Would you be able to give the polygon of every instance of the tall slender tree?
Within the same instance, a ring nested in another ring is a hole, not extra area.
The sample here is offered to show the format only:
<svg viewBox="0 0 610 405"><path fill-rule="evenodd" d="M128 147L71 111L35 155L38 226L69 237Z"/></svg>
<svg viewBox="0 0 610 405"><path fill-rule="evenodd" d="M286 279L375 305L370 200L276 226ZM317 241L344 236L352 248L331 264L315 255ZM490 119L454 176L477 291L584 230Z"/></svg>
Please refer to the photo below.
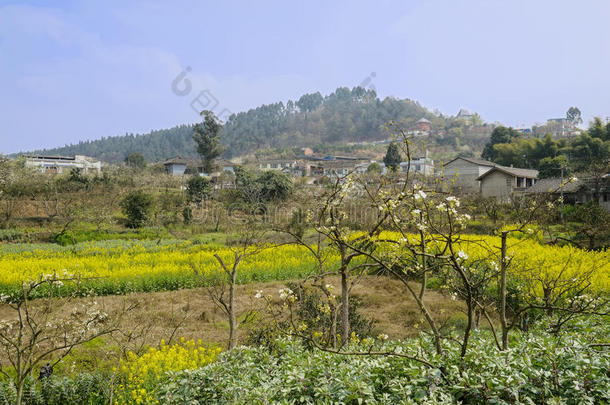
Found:
<svg viewBox="0 0 610 405"><path fill-rule="evenodd" d="M197 151L201 158L204 172L211 173L214 169L214 160L225 150L220 144L219 135L222 128L222 125L212 111L205 110L200 113L204 118L202 123L195 125L194 130L193 139L197 145Z"/></svg>

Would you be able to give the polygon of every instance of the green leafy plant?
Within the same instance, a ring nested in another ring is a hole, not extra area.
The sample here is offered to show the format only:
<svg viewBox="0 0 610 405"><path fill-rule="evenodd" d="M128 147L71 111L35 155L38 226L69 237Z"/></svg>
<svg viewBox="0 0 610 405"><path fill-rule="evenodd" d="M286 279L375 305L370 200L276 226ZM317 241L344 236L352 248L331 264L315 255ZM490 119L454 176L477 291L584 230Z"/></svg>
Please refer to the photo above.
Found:
<svg viewBox="0 0 610 405"><path fill-rule="evenodd" d="M126 222L126 226L130 228L139 228L146 224L146 223L150 218L153 206L153 197L149 194L145 193L142 191L133 191L122 199L120 205L124 214L127 218Z"/></svg>

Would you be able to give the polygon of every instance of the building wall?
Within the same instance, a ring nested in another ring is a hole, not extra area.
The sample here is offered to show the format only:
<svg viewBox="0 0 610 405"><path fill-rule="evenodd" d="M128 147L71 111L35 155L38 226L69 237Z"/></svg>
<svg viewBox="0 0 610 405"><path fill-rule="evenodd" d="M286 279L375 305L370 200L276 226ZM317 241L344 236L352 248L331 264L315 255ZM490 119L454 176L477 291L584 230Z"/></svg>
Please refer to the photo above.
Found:
<svg viewBox="0 0 610 405"><path fill-rule="evenodd" d="M101 161L93 162L78 159L74 160L60 160L62 159L55 160L35 159L27 158L25 162L26 167L38 168L42 173L59 173L59 174L67 172L74 168L81 169L84 174L94 171L101 172Z"/></svg>
<svg viewBox="0 0 610 405"><path fill-rule="evenodd" d="M417 173L426 176L430 176L434 175L434 161L430 159L426 158L415 159L410 161L410 163L404 162L400 162L400 171L406 172L408 167L411 173Z"/></svg>
<svg viewBox="0 0 610 405"><path fill-rule="evenodd" d="M166 166L166 170L167 174L176 176L183 175L184 175L186 169L186 165L178 164L174 164Z"/></svg>
<svg viewBox="0 0 610 405"><path fill-rule="evenodd" d="M505 201L509 199L513 189L516 186L515 181L515 177L498 171L495 171L482 179L480 187L482 197L486 198L489 197L496 197L501 200Z"/></svg>
<svg viewBox="0 0 610 405"><path fill-rule="evenodd" d="M450 191L457 193L469 194L472 193L478 193L480 189L479 181L475 179L491 169L491 167L471 163L461 159L457 159L444 167L445 188Z"/></svg>
<svg viewBox="0 0 610 405"><path fill-rule="evenodd" d="M98 174L102 170L102 166L101 161L94 161L88 160L87 156L79 155L75 155L75 159L78 163L83 165L83 168L86 174L88 172L91 170L97 170Z"/></svg>
<svg viewBox="0 0 610 405"><path fill-rule="evenodd" d="M288 168L293 168L296 164L296 162L286 161L282 161L280 162L265 162L259 163L259 169L262 170L280 170Z"/></svg>
<svg viewBox="0 0 610 405"><path fill-rule="evenodd" d="M428 123L416 123L414 127L415 130L424 131L428 131L428 133L431 129L431 125Z"/></svg>

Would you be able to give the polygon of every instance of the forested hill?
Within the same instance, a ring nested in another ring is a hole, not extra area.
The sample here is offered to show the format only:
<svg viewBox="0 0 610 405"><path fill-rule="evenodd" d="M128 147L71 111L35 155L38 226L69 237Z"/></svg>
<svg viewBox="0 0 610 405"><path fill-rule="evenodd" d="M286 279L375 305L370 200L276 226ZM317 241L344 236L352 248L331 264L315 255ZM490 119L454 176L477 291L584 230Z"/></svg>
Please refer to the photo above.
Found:
<svg viewBox="0 0 610 405"><path fill-rule="evenodd" d="M100 139L91 141L82 141L78 143L57 148L40 150L32 152L37 154L71 156L77 154L94 157L110 163L116 163L124 161L125 157L131 153L136 152L142 153L149 161L154 162L178 155L185 157L196 157L196 145L192 138L192 125L181 125L168 129L151 131L150 133L138 135L128 134L122 136L104 137Z"/></svg>
<svg viewBox="0 0 610 405"><path fill-rule="evenodd" d="M289 101L285 104L281 102L262 106L248 111L232 115L225 124L224 141L229 146L228 155L238 155L254 149L273 147L301 146L379 140L389 136L382 127L390 120L413 122L421 117L434 118L433 114L416 102L407 99L403 100L388 98L381 101L373 90L366 90L361 87L350 89L343 87L324 97L320 93L304 94L297 102Z"/></svg>
<svg viewBox="0 0 610 405"><path fill-rule="evenodd" d="M439 127L445 127L446 120L432 113L417 102L406 99L387 98L380 100L374 91L358 87L350 89L343 87L324 97L319 93L305 94L296 101L280 102L262 106L230 116L223 129L222 142L226 147L225 156L232 157L248 153L261 148L292 147L378 140L389 137L383 128L390 119L399 122L406 127L424 116ZM86 141L63 147L38 151L35 153L58 155L68 155L81 154L98 158L109 163L121 162L131 152L139 152L151 161L158 161L176 155L195 157L196 146L191 138L192 125L182 125L173 128L153 131L147 134L108 137L93 141Z"/></svg>

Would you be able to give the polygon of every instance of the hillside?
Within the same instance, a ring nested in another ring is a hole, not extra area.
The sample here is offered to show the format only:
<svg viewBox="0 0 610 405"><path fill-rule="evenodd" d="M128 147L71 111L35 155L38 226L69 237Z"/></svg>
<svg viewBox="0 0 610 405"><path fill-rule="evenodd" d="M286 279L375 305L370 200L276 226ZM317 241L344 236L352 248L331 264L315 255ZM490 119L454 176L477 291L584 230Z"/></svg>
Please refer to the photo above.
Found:
<svg viewBox="0 0 610 405"><path fill-rule="evenodd" d="M53 155L72 155L79 154L98 158L105 162L114 163L122 162L127 155L134 152L142 153L150 161L159 161L171 156L180 155L187 157L196 157L196 147L192 137L192 125L181 125L169 129L157 130L144 134L128 134L121 136L105 137L92 141L82 141L77 144L68 145L61 147L34 151L31 153Z"/></svg>
<svg viewBox="0 0 610 405"><path fill-rule="evenodd" d="M392 120L409 129L422 116L431 121L432 132L425 142L436 157L459 153L465 155L479 154L492 130L490 126L481 125L480 118L475 114L473 120L466 121L433 113L415 101L407 99L386 98L381 101L374 91L357 87L350 89L343 87L324 97L320 93L306 94L295 101L273 103L231 115L225 124L222 135L222 143L226 146L225 156L229 158L246 154L262 149L345 144L380 140L389 137L384 125ZM192 125L181 125L168 129L153 131L147 134L106 137L93 141L85 141L57 148L34 151L35 153L55 155L69 155L80 154L95 157L110 163L121 162L129 153L140 152L150 161L158 161L177 154L186 157L195 157L195 145L191 138Z"/></svg>

